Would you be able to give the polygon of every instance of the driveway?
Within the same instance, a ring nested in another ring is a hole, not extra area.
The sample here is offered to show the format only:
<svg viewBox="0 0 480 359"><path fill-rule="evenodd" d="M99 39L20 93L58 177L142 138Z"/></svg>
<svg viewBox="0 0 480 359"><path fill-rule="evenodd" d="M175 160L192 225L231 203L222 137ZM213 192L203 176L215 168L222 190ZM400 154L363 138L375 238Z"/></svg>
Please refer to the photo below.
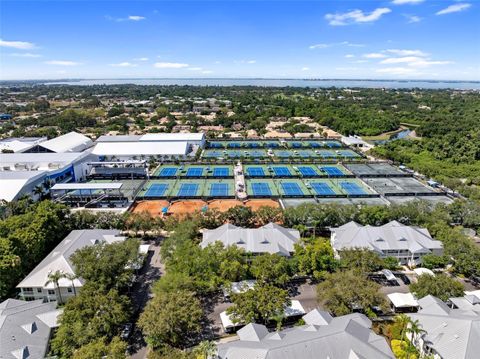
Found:
<svg viewBox="0 0 480 359"><path fill-rule="evenodd" d="M134 285L131 290L131 298L134 310L133 322L136 322L140 314L148 301L152 297L151 288L152 284L164 273L164 267L160 257L160 246L158 241L143 242L142 244L150 244L150 247L146 261L140 272ZM147 350L147 346L143 338L143 336L139 328L135 327L132 335L129 341L130 346L129 350L131 354L130 358L135 359L141 359L146 358Z"/></svg>

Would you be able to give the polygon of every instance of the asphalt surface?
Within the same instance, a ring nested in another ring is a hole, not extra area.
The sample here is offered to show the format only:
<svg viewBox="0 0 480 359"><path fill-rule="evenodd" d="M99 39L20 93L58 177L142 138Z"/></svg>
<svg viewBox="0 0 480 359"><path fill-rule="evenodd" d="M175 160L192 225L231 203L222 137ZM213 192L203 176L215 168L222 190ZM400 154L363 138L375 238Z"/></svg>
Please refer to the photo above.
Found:
<svg viewBox="0 0 480 359"><path fill-rule="evenodd" d="M164 273L164 267L160 257L160 246L158 241L144 242L143 244L150 244L150 248L148 254L145 264L142 268L131 291L131 297L135 314L133 320L135 322L148 301L152 296L150 289L152 284ZM139 328L135 327L129 341L129 351L131 359L141 359L146 358L147 350L147 345Z"/></svg>

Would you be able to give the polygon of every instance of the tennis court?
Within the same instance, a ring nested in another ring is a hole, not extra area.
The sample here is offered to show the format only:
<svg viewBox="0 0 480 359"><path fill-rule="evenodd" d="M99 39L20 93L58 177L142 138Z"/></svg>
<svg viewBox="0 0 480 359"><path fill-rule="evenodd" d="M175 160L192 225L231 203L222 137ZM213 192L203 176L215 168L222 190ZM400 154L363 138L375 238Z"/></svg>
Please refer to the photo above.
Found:
<svg viewBox="0 0 480 359"><path fill-rule="evenodd" d="M193 197L197 196L197 193L199 188L199 184L191 183L182 183L181 182L179 191L177 192L177 196L180 197Z"/></svg>
<svg viewBox="0 0 480 359"><path fill-rule="evenodd" d="M225 150L219 150L207 149L202 152L202 157L209 158L223 158L227 157L227 151Z"/></svg>
<svg viewBox="0 0 480 359"><path fill-rule="evenodd" d="M158 180L153 180L147 181L139 193L138 192L138 197L143 198L141 197L150 198L163 198L169 196L174 186L176 181L174 180L160 179L156 179Z"/></svg>
<svg viewBox="0 0 480 359"><path fill-rule="evenodd" d="M186 169L186 176L189 177L201 177L203 174L203 168L201 167L190 167Z"/></svg>
<svg viewBox="0 0 480 359"><path fill-rule="evenodd" d="M359 154L352 150L337 150L336 152L338 156L343 157L349 159L362 157Z"/></svg>
<svg viewBox="0 0 480 359"><path fill-rule="evenodd" d="M228 148L240 148L241 146L241 142L228 142L227 145Z"/></svg>
<svg viewBox="0 0 480 359"><path fill-rule="evenodd" d="M329 150L320 150L315 152L324 159L334 159L338 157L335 151Z"/></svg>
<svg viewBox="0 0 480 359"><path fill-rule="evenodd" d="M261 166L246 166L246 168L245 172L247 176L252 177L265 177L265 171L263 167Z"/></svg>
<svg viewBox="0 0 480 359"><path fill-rule="evenodd" d="M251 183L253 194L255 196L271 196L272 194L270 187L268 183Z"/></svg>
<svg viewBox="0 0 480 359"><path fill-rule="evenodd" d="M273 150L273 152L276 157L283 158L288 158L293 157L293 152L289 150Z"/></svg>
<svg viewBox="0 0 480 359"><path fill-rule="evenodd" d="M366 195L367 193L360 185L354 182L350 181L340 181L339 184L342 189L343 190L349 195Z"/></svg>
<svg viewBox="0 0 480 359"><path fill-rule="evenodd" d="M319 174L315 167L311 166L297 166L296 168L300 173L302 176L303 177L315 177L319 176Z"/></svg>
<svg viewBox="0 0 480 359"><path fill-rule="evenodd" d="M209 142L208 147L209 148L223 148L225 147L225 143L219 142Z"/></svg>
<svg viewBox="0 0 480 359"><path fill-rule="evenodd" d="M336 195L336 192L332 189L328 183L322 182L313 182L311 183L310 184L311 188L315 194L321 196L332 195Z"/></svg>
<svg viewBox="0 0 480 359"><path fill-rule="evenodd" d="M387 163L383 163L352 164L345 165L349 170L357 176L362 177L407 177L412 175L402 171L398 168L391 165Z"/></svg>
<svg viewBox="0 0 480 359"><path fill-rule="evenodd" d="M165 168L161 168L159 173L158 176L161 177L172 177L176 175L178 168L176 167L163 167Z"/></svg>
<svg viewBox="0 0 480 359"><path fill-rule="evenodd" d="M324 142L327 147L332 148L338 148L342 147L342 144L340 142L336 141L326 141Z"/></svg>
<svg viewBox="0 0 480 359"><path fill-rule="evenodd" d="M146 197L164 197L169 187L169 185L165 183L153 183L148 189L145 194Z"/></svg>
<svg viewBox="0 0 480 359"><path fill-rule="evenodd" d="M301 148L303 147L303 143L301 142L289 142L290 147L295 148Z"/></svg>
<svg viewBox="0 0 480 359"><path fill-rule="evenodd" d="M272 166L271 168L273 172L276 177L287 177L292 176L292 174L289 168L285 166Z"/></svg>
<svg viewBox="0 0 480 359"><path fill-rule="evenodd" d="M265 179L266 180L256 179L252 180L246 180L247 192L248 195L254 197L267 197L278 196L278 192L274 183L273 180Z"/></svg>
<svg viewBox="0 0 480 359"><path fill-rule="evenodd" d="M212 173L214 177L225 177L232 176L231 171L229 167L214 167Z"/></svg>
<svg viewBox="0 0 480 359"><path fill-rule="evenodd" d="M229 192L229 187L227 183L213 183L210 187L210 196L213 197L224 197L228 196Z"/></svg>
<svg viewBox="0 0 480 359"><path fill-rule="evenodd" d="M319 168L322 172L329 176L345 176L345 173L337 167L335 166L319 166Z"/></svg>

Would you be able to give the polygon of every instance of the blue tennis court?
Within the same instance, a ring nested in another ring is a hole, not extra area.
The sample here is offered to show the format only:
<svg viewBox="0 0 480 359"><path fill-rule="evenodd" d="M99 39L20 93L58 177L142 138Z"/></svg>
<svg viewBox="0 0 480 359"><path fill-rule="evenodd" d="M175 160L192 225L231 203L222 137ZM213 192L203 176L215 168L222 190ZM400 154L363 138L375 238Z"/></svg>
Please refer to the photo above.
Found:
<svg viewBox="0 0 480 359"><path fill-rule="evenodd" d="M272 168L275 175L276 176L290 176L292 175L290 171L287 167L274 167Z"/></svg>
<svg viewBox="0 0 480 359"><path fill-rule="evenodd" d="M203 170L203 168L188 168L186 175L188 177L197 177L202 176Z"/></svg>
<svg viewBox="0 0 480 359"><path fill-rule="evenodd" d="M318 176L317 171L316 173L312 167L304 166L299 166L298 169L303 176Z"/></svg>
<svg viewBox="0 0 480 359"><path fill-rule="evenodd" d="M349 151L338 151L338 152L340 156L352 158L353 157L357 157L357 154L353 152Z"/></svg>
<svg viewBox="0 0 480 359"><path fill-rule="evenodd" d="M265 147L270 148L275 148L279 147L279 144L278 143L270 142L272 143L267 143L266 142Z"/></svg>
<svg viewBox="0 0 480 359"><path fill-rule="evenodd" d="M241 152L239 151L231 150L230 149L227 153L229 157L239 157L241 156Z"/></svg>
<svg viewBox="0 0 480 359"><path fill-rule="evenodd" d="M340 184L342 189L346 191L349 195L360 195L367 194L358 184L351 182L341 182Z"/></svg>
<svg viewBox="0 0 480 359"><path fill-rule="evenodd" d="M263 183L255 182L251 184L253 195L258 196L271 196L272 194L270 187L268 184L269 183Z"/></svg>
<svg viewBox="0 0 480 359"><path fill-rule="evenodd" d="M291 142L291 147L295 148L299 148L303 147L302 143L300 142L293 142L292 144Z"/></svg>
<svg viewBox="0 0 480 359"><path fill-rule="evenodd" d="M228 184L224 183L214 183L211 185L210 192L210 196L215 197L224 197L228 196L228 192L229 188L228 189Z"/></svg>
<svg viewBox="0 0 480 359"><path fill-rule="evenodd" d="M180 197L192 197L196 196L198 189L199 185L198 184L186 183L181 184L181 185L177 195Z"/></svg>
<svg viewBox="0 0 480 359"><path fill-rule="evenodd" d="M224 147L222 143L214 142L213 142L209 144L209 147L212 148L222 148Z"/></svg>
<svg viewBox="0 0 480 359"><path fill-rule="evenodd" d="M323 146L320 143L316 142L309 142L309 146L313 148L319 148Z"/></svg>
<svg viewBox="0 0 480 359"><path fill-rule="evenodd" d="M339 168L335 167L324 166L320 166L320 169L327 173L327 175L332 176L345 176L345 175Z"/></svg>
<svg viewBox="0 0 480 359"><path fill-rule="evenodd" d="M153 183L148 189L145 194L146 197L160 197L164 196L164 195L167 190L169 186L168 184L163 184Z"/></svg>
<svg viewBox="0 0 480 359"><path fill-rule="evenodd" d="M282 158L287 158L292 156L292 152L288 151L283 151L279 150L281 151L277 151L276 150L275 155Z"/></svg>
<svg viewBox="0 0 480 359"><path fill-rule="evenodd" d="M315 157L315 156L314 152L306 150L302 150L304 151L299 151L299 155L304 158Z"/></svg>
<svg viewBox="0 0 480 359"><path fill-rule="evenodd" d="M250 151L249 155L253 157L259 158L260 157L265 157L266 155L266 153L264 151L260 150L252 150L254 151Z"/></svg>
<svg viewBox="0 0 480 359"><path fill-rule="evenodd" d="M263 168L259 167L247 167L247 175L253 177L265 176L265 173Z"/></svg>
<svg viewBox="0 0 480 359"><path fill-rule="evenodd" d="M320 151L320 156L323 158L334 158L338 156L333 152L330 152Z"/></svg>
<svg viewBox="0 0 480 359"><path fill-rule="evenodd" d="M239 148L241 147L241 143L237 142L232 142L230 143L229 144L228 142L227 147L232 148Z"/></svg>
<svg viewBox="0 0 480 359"><path fill-rule="evenodd" d="M331 148L336 148L341 147L340 143L336 142L327 142L327 146Z"/></svg>
<svg viewBox="0 0 480 359"><path fill-rule="evenodd" d="M162 168L159 174L160 177L168 177L175 176L176 172L177 172L177 168L173 167L165 167L167 168Z"/></svg>
<svg viewBox="0 0 480 359"><path fill-rule="evenodd" d="M304 194L302 190L298 184L293 182L282 182L281 185L285 195L292 196L300 196Z"/></svg>
<svg viewBox="0 0 480 359"><path fill-rule="evenodd" d="M326 183L316 182L318 183L310 183L311 186L317 195L334 195L336 194L334 190Z"/></svg>
<svg viewBox="0 0 480 359"><path fill-rule="evenodd" d="M213 169L213 176L221 177L225 177L229 175L229 169L225 167L218 167Z"/></svg>

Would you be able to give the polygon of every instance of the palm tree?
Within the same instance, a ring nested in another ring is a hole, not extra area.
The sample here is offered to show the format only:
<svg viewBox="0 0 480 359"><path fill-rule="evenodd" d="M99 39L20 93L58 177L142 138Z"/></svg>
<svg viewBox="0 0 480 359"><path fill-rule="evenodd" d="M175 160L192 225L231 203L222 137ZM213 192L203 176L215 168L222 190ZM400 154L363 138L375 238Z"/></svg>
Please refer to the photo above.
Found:
<svg viewBox="0 0 480 359"><path fill-rule="evenodd" d="M75 297L77 295L76 290L75 283L74 285L74 280L78 278L76 274L72 273L67 273L63 274L63 277L71 281L72 286Z"/></svg>
<svg viewBox="0 0 480 359"><path fill-rule="evenodd" d="M405 314L399 314L401 315L397 315L394 319L395 323L399 325L402 328L401 333L401 341L404 341L407 332L409 321L410 323L410 318Z"/></svg>
<svg viewBox="0 0 480 359"><path fill-rule="evenodd" d="M63 278L64 278L64 273L61 271L57 270L57 271L49 273L47 283L46 281L45 286L47 286L52 283L54 284L54 287L57 291L60 305L63 302L59 286L59 280Z"/></svg>
<svg viewBox="0 0 480 359"><path fill-rule="evenodd" d="M39 185L35 186L32 192L35 195L39 197L39 199L41 199L44 193L44 187L42 185Z"/></svg>
<svg viewBox="0 0 480 359"><path fill-rule="evenodd" d="M216 344L212 341L201 341L195 349L195 352L202 356L205 359L213 358L216 354L217 353L217 349Z"/></svg>

